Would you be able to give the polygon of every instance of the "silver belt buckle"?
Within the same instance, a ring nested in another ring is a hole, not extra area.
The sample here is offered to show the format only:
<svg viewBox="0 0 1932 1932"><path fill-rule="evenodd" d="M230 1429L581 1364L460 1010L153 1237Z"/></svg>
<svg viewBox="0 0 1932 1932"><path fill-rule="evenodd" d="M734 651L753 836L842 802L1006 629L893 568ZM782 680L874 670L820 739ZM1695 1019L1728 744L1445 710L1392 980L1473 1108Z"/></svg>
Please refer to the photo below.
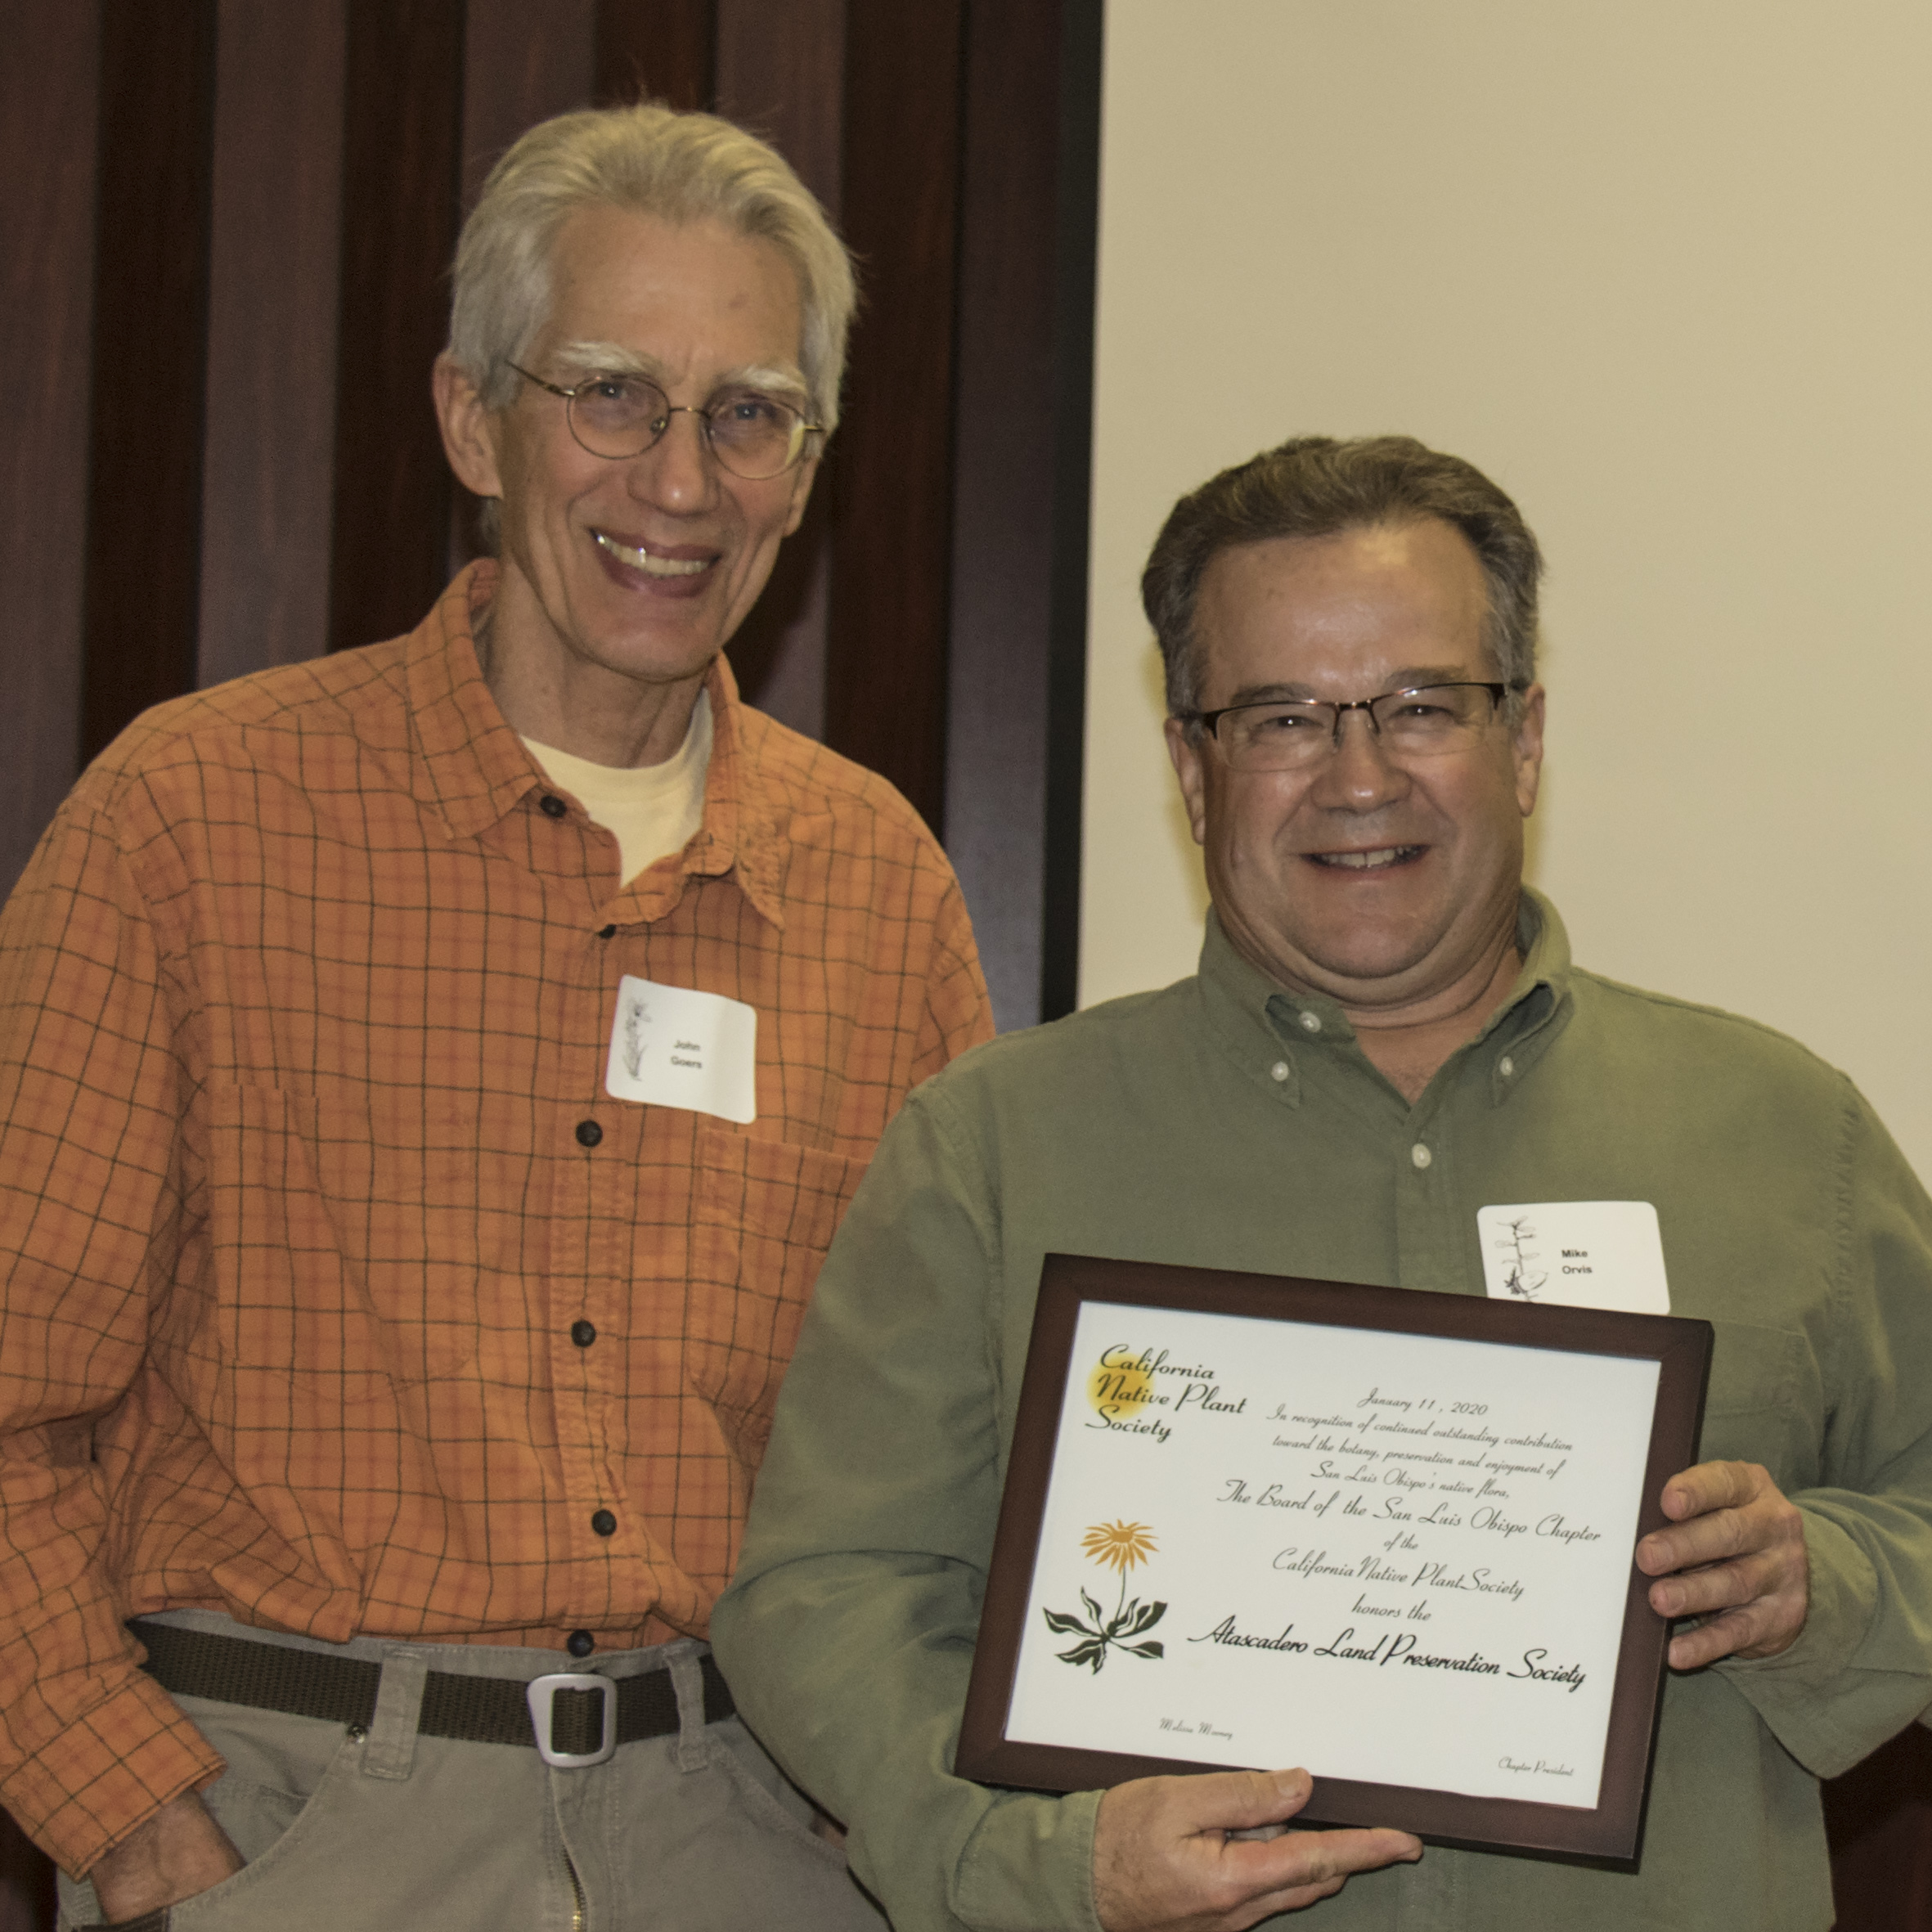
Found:
<svg viewBox="0 0 1932 1932"><path fill-rule="evenodd" d="M616 1682L608 1677L591 1673L558 1673L541 1676L528 1683L526 1694L537 1750L546 1764L562 1768L582 1768L600 1764L613 1757L616 1746ZM589 1753L571 1753L557 1750L552 1742L554 1696L559 1691L596 1692L602 1696L600 1748Z"/></svg>

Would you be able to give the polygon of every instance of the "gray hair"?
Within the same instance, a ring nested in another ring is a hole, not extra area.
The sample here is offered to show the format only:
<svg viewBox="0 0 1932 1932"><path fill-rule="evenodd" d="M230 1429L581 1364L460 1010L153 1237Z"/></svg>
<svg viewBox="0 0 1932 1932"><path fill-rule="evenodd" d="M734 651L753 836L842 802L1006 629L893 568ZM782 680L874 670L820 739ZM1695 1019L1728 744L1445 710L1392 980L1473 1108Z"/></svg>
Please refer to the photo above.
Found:
<svg viewBox="0 0 1932 1932"><path fill-rule="evenodd" d="M798 275L802 309L801 365L815 419L829 430L836 424L848 330L856 301L850 257L816 200L774 148L728 121L646 101L631 106L565 113L530 128L495 164L456 247L448 353L491 409L505 406L517 382L507 363L522 359L550 315L551 257L558 231L578 207L607 204L679 223L717 218L744 236L770 241L789 259Z"/></svg>
<svg viewBox="0 0 1932 1932"><path fill-rule="evenodd" d="M1544 565L1535 539L1512 500L1472 465L1402 435L1346 439L1311 436L1292 439L1215 477L1175 504L1152 547L1141 582L1143 604L1162 651L1169 713L1180 717L1198 710L1202 676L1194 619L1200 587L1209 564L1224 550L1276 539L1328 537L1355 529L1438 519L1458 529L1476 551L1489 591L1485 642L1514 699L1534 681L1538 585Z"/></svg>

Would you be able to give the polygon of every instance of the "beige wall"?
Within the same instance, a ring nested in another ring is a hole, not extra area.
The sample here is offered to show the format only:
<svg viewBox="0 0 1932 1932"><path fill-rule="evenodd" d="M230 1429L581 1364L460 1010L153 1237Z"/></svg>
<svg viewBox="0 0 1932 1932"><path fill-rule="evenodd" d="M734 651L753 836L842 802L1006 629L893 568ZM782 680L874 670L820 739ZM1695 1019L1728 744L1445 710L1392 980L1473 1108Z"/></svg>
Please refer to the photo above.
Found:
<svg viewBox="0 0 1932 1932"><path fill-rule="evenodd" d="M1920 0L1112 0L1108 16L1082 949L1083 1004L1190 971L1204 899L1160 743L1157 678L1134 586L1148 541L1177 493L1287 434L1404 430L1473 459L1518 498L1546 548L1549 762L1531 874L1559 902L1581 961L1613 976L1748 1013L1795 1035L1860 1082L1921 1171L1932 1175L1931 689L1925 648L1932 555L1932 11Z"/></svg>

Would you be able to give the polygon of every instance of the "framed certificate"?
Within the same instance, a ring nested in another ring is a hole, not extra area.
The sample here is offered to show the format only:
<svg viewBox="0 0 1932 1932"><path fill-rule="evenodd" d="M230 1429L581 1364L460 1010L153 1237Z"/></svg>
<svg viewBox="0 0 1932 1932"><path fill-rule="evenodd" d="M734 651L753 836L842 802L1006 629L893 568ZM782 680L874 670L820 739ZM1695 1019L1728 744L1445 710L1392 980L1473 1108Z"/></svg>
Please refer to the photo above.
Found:
<svg viewBox="0 0 1932 1932"><path fill-rule="evenodd" d="M1315 1787L1299 1823L1397 1826L1438 1842L1635 1866L1669 1635L1632 1559L1638 1539L1660 1525L1663 1483L1695 1460L1712 1339L1709 1324L1683 1319L1056 1255L1046 1259L956 1763L961 1776L1048 1790L1096 1788L1161 1772L1305 1766Z"/></svg>

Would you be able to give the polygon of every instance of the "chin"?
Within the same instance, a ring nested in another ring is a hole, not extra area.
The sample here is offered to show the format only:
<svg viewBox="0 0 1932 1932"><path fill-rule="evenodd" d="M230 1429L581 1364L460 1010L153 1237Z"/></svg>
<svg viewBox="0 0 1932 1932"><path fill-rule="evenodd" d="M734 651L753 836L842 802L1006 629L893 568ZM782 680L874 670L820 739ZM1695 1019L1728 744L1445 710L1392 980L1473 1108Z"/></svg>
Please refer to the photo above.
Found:
<svg viewBox="0 0 1932 1932"><path fill-rule="evenodd" d="M1400 941L1385 940L1380 943L1303 937L1298 942L1290 935L1290 944L1319 972L1339 979L1364 982L1386 982L1400 977L1422 963L1431 951L1431 943L1405 936Z"/></svg>

